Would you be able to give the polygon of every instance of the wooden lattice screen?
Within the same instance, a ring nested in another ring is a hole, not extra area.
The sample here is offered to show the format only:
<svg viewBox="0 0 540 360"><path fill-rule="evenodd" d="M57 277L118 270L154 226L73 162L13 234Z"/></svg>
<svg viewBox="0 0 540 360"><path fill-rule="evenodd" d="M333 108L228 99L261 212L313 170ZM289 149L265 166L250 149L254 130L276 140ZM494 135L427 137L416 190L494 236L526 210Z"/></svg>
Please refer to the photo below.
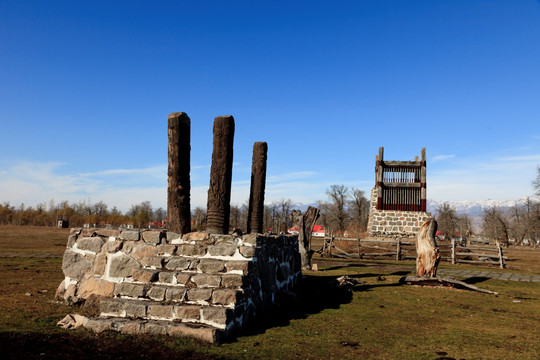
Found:
<svg viewBox="0 0 540 360"><path fill-rule="evenodd" d="M377 210L417 211L426 212L426 149L422 148L420 162L416 156L415 161L384 161L383 156L383 147L380 147L378 156L376 156L376 176L377 202Z"/></svg>

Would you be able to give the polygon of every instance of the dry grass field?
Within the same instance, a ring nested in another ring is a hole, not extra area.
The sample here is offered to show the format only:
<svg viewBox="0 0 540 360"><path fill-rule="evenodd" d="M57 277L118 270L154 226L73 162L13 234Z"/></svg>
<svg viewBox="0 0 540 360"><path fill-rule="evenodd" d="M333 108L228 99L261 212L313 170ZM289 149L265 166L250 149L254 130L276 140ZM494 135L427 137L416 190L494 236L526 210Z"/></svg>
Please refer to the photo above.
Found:
<svg viewBox="0 0 540 360"><path fill-rule="evenodd" d="M499 292L496 296L467 291L406 286L398 284L399 278L414 271L414 261L385 261L361 260L349 261L315 258L321 270L307 272L296 301L284 304L258 318L256 322L228 342L220 345L211 345L188 339L152 336L127 336L114 333L95 334L83 329L67 331L55 326L56 322L69 313L90 314L95 308L69 307L55 300L54 294L63 277L61 266L62 256L69 233L68 229L0 226L0 300L2 307L0 314L0 348L3 358L32 359L96 359L133 359L150 358L173 359L463 359L540 359L540 283L477 279L469 279L477 286ZM522 249L508 249L508 270L500 270L494 267L463 266L459 268L540 274L540 250ZM349 291L331 291L330 282L340 275L347 275L365 282ZM450 264L442 263L441 268L452 268Z"/></svg>

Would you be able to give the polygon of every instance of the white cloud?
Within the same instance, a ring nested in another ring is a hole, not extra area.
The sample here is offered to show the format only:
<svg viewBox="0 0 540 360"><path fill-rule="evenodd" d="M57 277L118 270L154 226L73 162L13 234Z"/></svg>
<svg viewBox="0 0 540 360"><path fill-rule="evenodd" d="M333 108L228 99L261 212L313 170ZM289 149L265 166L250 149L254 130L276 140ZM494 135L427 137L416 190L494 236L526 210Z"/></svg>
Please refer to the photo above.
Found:
<svg viewBox="0 0 540 360"><path fill-rule="evenodd" d="M513 156L501 157L497 159L497 160L501 162L527 162L525 163L534 162L536 163L540 162L540 154L535 154L531 155Z"/></svg>
<svg viewBox="0 0 540 360"><path fill-rule="evenodd" d="M76 202L89 200L95 202L102 200L110 206L116 206L124 212L132 205L144 201L150 201L154 207L166 207L167 185L167 165L158 165L135 169L105 169L92 172L77 173L66 171L68 165L60 162L40 162L23 161L15 163L0 163L0 202L9 202L14 205L24 203L31 206L50 200ZM452 154L435 156L430 162L435 164L428 167L428 198L449 201L495 199L516 199L533 194L531 182L536 176L537 167L540 162L540 154L505 151L504 155L487 155L470 158L456 157ZM327 199L326 190L333 184L342 184L350 188L354 187L364 190L367 197L373 184L373 171L370 167L364 173L364 179L346 179L347 174L330 174L311 171L298 171L267 176L265 203L291 198L293 202L306 204ZM191 172L191 207L206 207L208 186L209 165L194 165ZM236 171L233 176L231 203L240 205L249 199L250 172L242 173ZM442 160L456 158L449 163Z"/></svg>
<svg viewBox="0 0 540 360"><path fill-rule="evenodd" d="M435 163L453 158L457 155L454 154L449 154L445 155L436 155L430 158L431 162L430 160L431 163Z"/></svg>
<svg viewBox="0 0 540 360"><path fill-rule="evenodd" d="M540 159L540 154L529 154L531 155L488 156L477 158L462 159L458 162L452 164L451 168L428 168L428 198L440 200L458 201L465 200L502 199L516 199L533 194L531 183L535 176L536 168Z"/></svg>
<svg viewBox="0 0 540 360"><path fill-rule="evenodd" d="M284 180L285 179L289 181L294 180L310 178L317 176L317 173L313 171L296 171L298 172L293 172L277 175L275 175L267 176L267 182L279 182Z"/></svg>
<svg viewBox="0 0 540 360"><path fill-rule="evenodd" d="M116 169L99 171L91 173L63 174L61 170L65 164L56 162L43 163L24 161L14 164L1 166L4 170L0 171L0 201L15 204L24 203L31 206L54 199L58 201L67 200L71 202L77 202L84 200L98 201L103 200L110 206L116 206L125 211L133 204L148 200L152 202L155 207L164 206L166 195L166 168L160 166L138 169Z"/></svg>
<svg viewBox="0 0 540 360"><path fill-rule="evenodd" d="M133 175L150 176L161 179L166 177L167 171L167 165L161 165L152 167L139 169L113 169L87 173L82 173L78 175L90 178L100 176L118 176Z"/></svg>

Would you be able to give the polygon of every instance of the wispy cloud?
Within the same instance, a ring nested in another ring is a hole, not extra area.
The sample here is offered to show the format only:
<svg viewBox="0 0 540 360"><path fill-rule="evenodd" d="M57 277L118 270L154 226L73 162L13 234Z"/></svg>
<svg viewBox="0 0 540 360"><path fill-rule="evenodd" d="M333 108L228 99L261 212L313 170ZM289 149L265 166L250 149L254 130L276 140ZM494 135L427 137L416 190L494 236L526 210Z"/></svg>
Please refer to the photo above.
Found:
<svg viewBox="0 0 540 360"><path fill-rule="evenodd" d="M295 171L297 172L292 172L276 175L268 176L267 181L270 182L277 182L288 181L304 179L312 178L316 176L318 172L310 171Z"/></svg>
<svg viewBox="0 0 540 360"><path fill-rule="evenodd" d="M150 176L161 179L166 177L167 171L167 165L159 165L159 166L137 169L112 169L99 171L95 172L84 173L78 174L82 177L87 177L89 178L103 176L116 176L135 175Z"/></svg>
<svg viewBox="0 0 540 360"><path fill-rule="evenodd" d="M72 202L90 199L94 201L102 200L112 206L116 206L125 210L131 205L142 201L149 200L163 206L166 193L166 168L159 166L137 169L117 169L97 171L92 173L64 173L65 164L57 162L37 162L24 161L9 165L4 165L0 173L0 201L17 204L24 203L32 205L54 199L58 201L65 200Z"/></svg>
<svg viewBox="0 0 540 360"><path fill-rule="evenodd" d="M516 199L533 194L531 182L536 175L536 167L540 161L540 154L528 154L526 155L488 156L463 159L455 163L450 167L443 167L428 168L428 198L451 201L493 199Z"/></svg>
<svg viewBox="0 0 540 360"><path fill-rule="evenodd" d="M111 206L116 206L124 211L134 204L144 201L151 201L154 207L166 207L167 179L167 166L163 164L133 169L104 169L91 172L79 172L69 171L69 165L61 162L41 162L22 161L0 164L0 202L23 203L31 206L51 200L77 202L83 200L98 201L102 200ZM522 150L516 151L505 150L503 153L480 155L468 158L451 154L443 154L432 157L427 169L428 199L457 201L464 200L501 199L516 199L533 194L531 182L536 176L537 167L540 163L540 151L527 153ZM367 197L373 184L373 170L369 168L361 178L353 179L347 178L347 174L339 174L311 171L295 171L267 175L265 202L269 203L283 199L291 199L296 203L310 203L327 198L326 191L331 184L342 184L350 188L354 187L364 190ZM206 206L208 186L209 165L194 165L191 172L191 207ZM249 198L250 172L234 171L231 198L232 204L242 204Z"/></svg>
<svg viewBox="0 0 540 360"><path fill-rule="evenodd" d="M501 157L495 160L503 162L540 162L540 154L534 154L532 155L515 156Z"/></svg>
<svg viewBox="0 0 540 360"><path fill-rule="evenodd" d="M448 154L446 155L437 155L433 156L430 160L431 163L435 163L446 160L450 159L455 158L456 155L454 154Z"/></svg>

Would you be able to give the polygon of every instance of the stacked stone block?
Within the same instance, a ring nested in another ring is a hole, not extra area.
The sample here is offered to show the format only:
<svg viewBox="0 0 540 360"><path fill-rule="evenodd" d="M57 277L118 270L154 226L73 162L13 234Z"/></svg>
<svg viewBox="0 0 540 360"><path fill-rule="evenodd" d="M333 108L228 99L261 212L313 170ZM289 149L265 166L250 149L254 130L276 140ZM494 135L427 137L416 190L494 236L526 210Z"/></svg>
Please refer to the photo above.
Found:
<svg viewBox="0 0 540 360"><path fill-rule="evenodd" d="M431 217L431 214L427 212L403 211L385 210L379 210L376 208L377 202L377 191L374 187L371 192L370 209L368 223L368 231L370 237L379 237L386 238L390 237L394 238L398 237L405 238L415 238L420 228L424 221Z"/></svg>
<svg viewBox="0 0 540 360"><path fill-rule="evenodd" d="M218 341L219 337L239 328L256 315L260 310L272 305L280 294L293 292L301 274L297 238L293 236L265 236L258 234L248 234L241 237L202 233L189 233L182 236L171 232L122 230L74 229L70 235L62 266L65 277L56 295L70 303L77 303L95 295L100 298L100 317L88 320L85 326L96 331L114 330L126 333L146 333L195 336L208 341Z"/></svg>

